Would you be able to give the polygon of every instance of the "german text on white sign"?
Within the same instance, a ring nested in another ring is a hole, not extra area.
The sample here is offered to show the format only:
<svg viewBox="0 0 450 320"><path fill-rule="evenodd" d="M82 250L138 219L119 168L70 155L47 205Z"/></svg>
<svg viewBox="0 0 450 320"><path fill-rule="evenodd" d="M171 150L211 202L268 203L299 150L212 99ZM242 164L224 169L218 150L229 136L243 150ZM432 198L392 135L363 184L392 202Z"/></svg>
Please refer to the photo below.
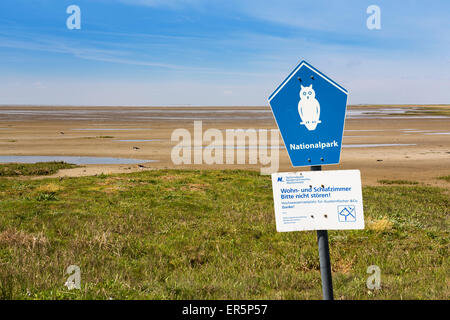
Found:
<svg viewBox="0 0 450 320"><path fill-rule="evenodd" d="M337 170L333 171L314 171L290 173L272 173L272 180L276 222L277 231L282 232L312 230L337 230L364 229L364 222L361 179L359 170Z"/></svg>

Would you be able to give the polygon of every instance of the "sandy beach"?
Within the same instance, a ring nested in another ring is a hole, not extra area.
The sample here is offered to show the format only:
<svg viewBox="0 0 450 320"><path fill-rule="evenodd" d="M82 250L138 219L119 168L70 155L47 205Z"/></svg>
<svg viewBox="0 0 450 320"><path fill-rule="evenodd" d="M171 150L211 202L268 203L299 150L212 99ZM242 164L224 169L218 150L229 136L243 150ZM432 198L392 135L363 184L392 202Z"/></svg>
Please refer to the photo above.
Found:
<svg viewBox="0 0 450 320"><path fill-rule="evenodd" d="M77 176L138 171L161 168L214 169L228 169L249 168L258 170L262 165L237 164L231 165L174 165L170 156L172 148L178 143L171 141L171 133L179 127L193 132L194 121L202 120L203 130L214 128L221 130L232 129L276 129L276 125L269 107L54 107L2 106L0 110L0 156L56 156L118 158L135 160L130 164L104 164L100 158L98 164L85 164L79 168L59 171L55 176ZM352 106L348 108L340 164L327 166L323 170L342 169L360 169L364 184L375 185L382 179L419 181L426 184L448 187L446 182L436 177L450 175L450 125L449 106ZM280 150L280 171L305 171L308 167L292 168L285 148ZM144 162L149 159L155 162Z"/></svg>

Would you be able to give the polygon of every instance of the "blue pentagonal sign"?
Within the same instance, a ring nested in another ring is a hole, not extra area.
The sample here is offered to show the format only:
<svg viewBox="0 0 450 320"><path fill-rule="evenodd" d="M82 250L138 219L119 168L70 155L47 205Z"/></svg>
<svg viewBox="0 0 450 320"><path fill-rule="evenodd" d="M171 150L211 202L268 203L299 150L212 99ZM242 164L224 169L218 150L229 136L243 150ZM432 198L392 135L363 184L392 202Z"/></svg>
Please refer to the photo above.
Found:
<svg viewBox="0 0 450 320"><path fill-rule="evenodd" d="M305 166L335 164L339 163L343 134L348 92L342 87L306 62L302 61L289 75L269 97L269 102L275 119L282 136L283 140L293 166Z"/></svg>

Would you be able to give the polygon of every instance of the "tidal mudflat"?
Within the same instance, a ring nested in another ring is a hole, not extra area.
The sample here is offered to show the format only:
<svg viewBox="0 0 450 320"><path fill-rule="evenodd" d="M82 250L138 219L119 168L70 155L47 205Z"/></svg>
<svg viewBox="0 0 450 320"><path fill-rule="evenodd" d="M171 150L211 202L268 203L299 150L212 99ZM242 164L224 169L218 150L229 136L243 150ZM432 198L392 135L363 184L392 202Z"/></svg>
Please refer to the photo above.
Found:
<svg viewBox="0 0 450 320"><path fill-rule="evenodd" d="M269 107L88 107L15 107L2 106L0 112L0 156L47 156L134 159L131 163L121 164L102 161L92 164L85 163L83 168L61 170L57 175L73 176L136 171L159 168L192 169L245 169L258 170L260 165L241 164L229 165L174 165L171 160L171 150L178 143L170 141L174 129L183 128L193 132L194 121L202 120L203 130L215 128L224 132L228 129L277 129L276 125ZM450 106L415 106L352 106L348 107L340 166L328 166L324 169L361 169L364 184L378 184L378 179L408 179L412 176L417 180L431 184L445 186L446 182L435 177L450 174L450 142L448 135L450 124ZM292 168L284 148L280 148L280 171L309 170L308 168ZM158 162L147 162L143 169L137 162L156 159ZM99 136L99 132L104 132L109 136ZM252 145L243 148L252 151Z"/></svg>

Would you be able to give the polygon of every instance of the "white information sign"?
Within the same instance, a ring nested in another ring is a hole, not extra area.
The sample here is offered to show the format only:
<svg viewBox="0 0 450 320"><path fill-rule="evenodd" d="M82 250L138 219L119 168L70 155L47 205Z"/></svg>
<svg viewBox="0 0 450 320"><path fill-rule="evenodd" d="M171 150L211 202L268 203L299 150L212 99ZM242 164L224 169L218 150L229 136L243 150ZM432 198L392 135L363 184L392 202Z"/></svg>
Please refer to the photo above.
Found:
<svg viewBox="0 0 450 320"><path fill-rule="evenodd" d="M364 223L361 178L359 170L331 170L329 171L317 171L278 173L272 174L272 181L277 232L282 232L312 230L337 230L364 229Z"/></svg>

